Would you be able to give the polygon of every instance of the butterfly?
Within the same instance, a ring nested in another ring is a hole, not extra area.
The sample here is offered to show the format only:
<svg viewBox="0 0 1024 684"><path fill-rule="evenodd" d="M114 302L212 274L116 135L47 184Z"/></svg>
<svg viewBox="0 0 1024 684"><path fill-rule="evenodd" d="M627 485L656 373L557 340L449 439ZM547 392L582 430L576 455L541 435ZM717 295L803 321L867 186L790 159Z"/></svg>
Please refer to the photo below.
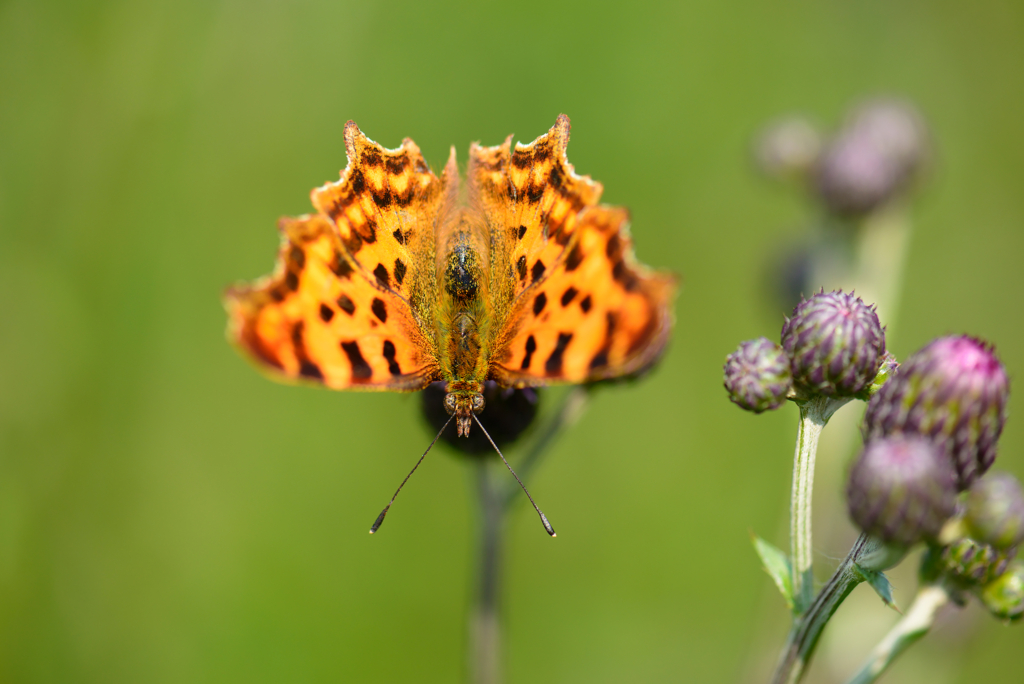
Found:
<svg viewBox="0 0 1024 684"><path fill-rule="evenodd" d="M343 130L348 162L339 181L323 185L310 193L315 213L279 220L282 242L273 275L227 290L228 339L277 379L318 383L333 389L416 391L438 380L445 383L444 407L456 423L458 436L468 436L474 419L484 406L483 383L494 380L500 387L525 388L560 383L585 383L640 374L661 356L670 334L676 277L647 269L634 259L626 209L599 204L602 185L576 173L566 157L571 121L561 114L551 129L528 145L512 144L512 136L494 148L471 145L466 183L461 182L454 146L440 177L433 173L413 140L406 138L398 149L387 149L366 137L351 120ZM555 532L534 503L549 535ZM370 532L382 523L386 507Z"/></svg>

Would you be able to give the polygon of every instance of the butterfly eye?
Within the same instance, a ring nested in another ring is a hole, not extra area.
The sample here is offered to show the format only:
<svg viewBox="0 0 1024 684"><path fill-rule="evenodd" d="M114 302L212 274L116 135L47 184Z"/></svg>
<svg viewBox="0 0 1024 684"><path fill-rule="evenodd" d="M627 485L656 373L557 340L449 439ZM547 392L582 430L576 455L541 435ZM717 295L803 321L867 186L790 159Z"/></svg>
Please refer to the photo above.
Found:
<svg viewBox="0 0 1024 684"><path fill-rule="evenodd" d="M478 413L484 408L485 402L483 396L478 394L473 397L472 402L472 407L473 411Z"/></svg>
<svg viewBox="0 0 1024 684"><path fill-rule="evenodd" d="M454 413L456 409L456 398L454 394L447 394L445 397L444 403L446 410L450 413Z"/></svg>

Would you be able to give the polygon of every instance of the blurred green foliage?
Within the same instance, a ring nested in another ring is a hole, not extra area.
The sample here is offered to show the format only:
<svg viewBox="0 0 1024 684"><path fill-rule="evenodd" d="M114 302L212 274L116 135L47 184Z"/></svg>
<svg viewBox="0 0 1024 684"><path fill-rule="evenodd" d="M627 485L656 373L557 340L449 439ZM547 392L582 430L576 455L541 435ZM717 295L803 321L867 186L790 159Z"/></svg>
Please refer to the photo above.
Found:
<svg viewBox="0 0 1024 684"><path fill-rule="evenodd" d="M785 611L748 544L750 528L782 546L796 410L751 417L728 402L721 387L721 362L742 338L777 336L782 314L764 304L763 256L798 234L810 210L799 199L755 177L747 161L750 136L770 117L801 109L834 124L848 105L866 95L894 93L916 102L934 129L938 162L918 203L899 322L889 345L902 358L939 333L968 332L994 340L1013 377L1024 368L1024 4L1017 2L697 2L630 5L614 3L70 2L7 0L0 10L0 680L12 682L450 682L462 676L474 508L464 461L433 453L374 538L366 529L430 437L412 396L335 393L269 383L225 344L220 293L227 284L268 272L276 250L276 218L309 211L308 192L345 166L342 126L349 117L386 147L412 136L436 169L454 143L463 164L470 141L497 144L511 131L526 142L549 129L559 111L573 118L570 162L606 185L605 201L630 206L639 258L684 275L674 342L660 368L641 383L602 391L583 420L561 440L529 485L560 534L549 540L525 503L511 515L506 579L509 680L539 682L734 681L765 670L753 645L762 618L779 625L764 646L769 664L784 632ZM948 682L979 681L1020 663L1021 633L986 620L952 638L934 634L917 649L944 662ZM1024 430L1014 414L1003 437L1001 467L1024 474ZM910 656L894 668L893 681L916 681ZM853 531L818 556L842 557Z"/></svg>

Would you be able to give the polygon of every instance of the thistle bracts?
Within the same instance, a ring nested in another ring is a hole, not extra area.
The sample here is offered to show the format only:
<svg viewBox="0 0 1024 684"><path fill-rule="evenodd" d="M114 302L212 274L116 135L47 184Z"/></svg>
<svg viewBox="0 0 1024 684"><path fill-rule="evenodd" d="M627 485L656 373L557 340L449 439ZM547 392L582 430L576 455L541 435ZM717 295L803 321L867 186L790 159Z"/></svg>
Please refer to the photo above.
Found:
<svg viewBox="0 0 1024 684"><path fill-rule="evenodd" d="M1011 621L1019 620L1024 614L1024 562L1016 560L1009 564L1008 568L1000 575L980 589L977 593L978 597L992 615L1000 619Z"/></svg>
<svg viewBox="0 0 1024 684"><path fill-rule="evenodd" d="M853 294L840 291L821 292L801 301L794 309L792 317L786 319L782 329L782 347L790 357L794 386L798 396L806 398L816 395L835 397L853 396L869 387L876 377L881 362L885 355L885 336L875 310Z"/></svg>
<svg viewBox="0 0 1024 684"><path fill-rule="evenodd" d="M732 401L743 409L758 413L779 408L786 400L792 387L792 378L789 359L780 346L763 337L740 343L736 351L728 355L724 368L724 385Z"/></svg>
<svg viewBox="0 0 1024 684"><path fill-rule="evenodd" d="M847 501L850 517L861 530L889 544L909 546L922 540L936 538L946 521L954 514L956 506L955 474L946 456L927 439L897 436L869 443L851 469L847 490Z"/></svg>
<svg viewBox="0 0 1024 684"><path fill-rule="evenodd" d="M1015 547L1024 541L1024 492L1019 481L1011 473L1001 472L993 472L976 481L967 493L964 521L969 532L973 538L1002 549Z"/></svg>
<svg viewBox="0 0 1024 684"><path fill-rule="evenodd" d="M893 378L886 382L869 401L864 422L865 442L896 434L922 435L931 438L950 458L957 472L959 489L966 489L993 464L996 454L996 443L1005 423L1009 384L1005 369L996 357L992 346L980 340L966 336L950 336L936 339L908 358L900 367Z"/></svg>

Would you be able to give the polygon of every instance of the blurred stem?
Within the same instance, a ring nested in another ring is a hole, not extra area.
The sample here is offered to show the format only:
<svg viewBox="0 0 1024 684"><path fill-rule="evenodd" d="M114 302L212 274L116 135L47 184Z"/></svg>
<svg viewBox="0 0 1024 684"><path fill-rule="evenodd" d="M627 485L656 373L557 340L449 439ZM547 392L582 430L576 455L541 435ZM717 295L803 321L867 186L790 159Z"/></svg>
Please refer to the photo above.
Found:
<svg viewBox="0 0 1024 684"><path fill-rule="evenodd" d="M869 684L875 681L900 654L927 633L933 625L938 611L953 600L949 592L943 585L927 584L919 589L912 604L906 613L874 649L858 673L847 684Z"/></svg>
<svg viewBox="0 0 1024 684"><path fill-rule="evenodd" d="M841 604L857 585L864 581L864 577L856 566L859 560L878 551L878 541L861 534L855 542L850 551L833 575L818 594L806 612L795 620L771 682L775 684L794 684L801 679L822 633L829 620Z"/></svg>
<svg viewBox="0 0 1024 684"><path fill-rule="evenodd" d="M500 594L502 548L505 514L521 490L514 481L510 484L497 482L491 470L492 458L478 458L475 463L475 483L480 512L480 522L476 568L476 590L469 620L469 667L470 681L474 684L500 684L502 677ZM589 397L589 387L576 386L566 393L553 417L547 423L517 466L521 480L527 478L562 431L575 423L585 410Z"/></svg>
<svg viewBox="0 0 1024 684"><path fill-rule="evenodd" d="M561 432L575 424L584 412L588 403L591 390L589 386L575 386L562 397L560 406L552 419L545 425L543 430L533 443L527 453L516 467L521 479L525 481L536 466L543 455ZM515 497L522 492L516 483L512 482L506 486L502 498L502 505L507 507Z"/></svg>
<svg viewBox="0 0 1024 684"><path fill-rule="evenodd" d="M902 204L896 204L872 213L863 219L859 228L855 249L855 271L853 275L853 285L864 300L877 306L880 318L890 336L895 328L905 255L909 244L912 226L907 208Z"/></svg>
<svg viewBox="0 0 1024 684"><path fill-rule="evenodd" d="M490 473L490 460L481 458L476 461L476 486L480 510L480 526L478 546L476 599L470 619L470 669L471 681L475 684L499 684L501 680L501 628L498 603L499 599L500 563L504 508L501 496Z"/></svg>
<svg viewBox="0 0 1024 684"><path fill-rule="evenodd" d="M795 450L791 497L791 520L790 531L793 597L797 615L803 613L811 603L813 591L812 525L811 515L815 460L821 432L835 411L848 402L849 398L835 399L817 396L800 404L800 419Z"/></svg>

